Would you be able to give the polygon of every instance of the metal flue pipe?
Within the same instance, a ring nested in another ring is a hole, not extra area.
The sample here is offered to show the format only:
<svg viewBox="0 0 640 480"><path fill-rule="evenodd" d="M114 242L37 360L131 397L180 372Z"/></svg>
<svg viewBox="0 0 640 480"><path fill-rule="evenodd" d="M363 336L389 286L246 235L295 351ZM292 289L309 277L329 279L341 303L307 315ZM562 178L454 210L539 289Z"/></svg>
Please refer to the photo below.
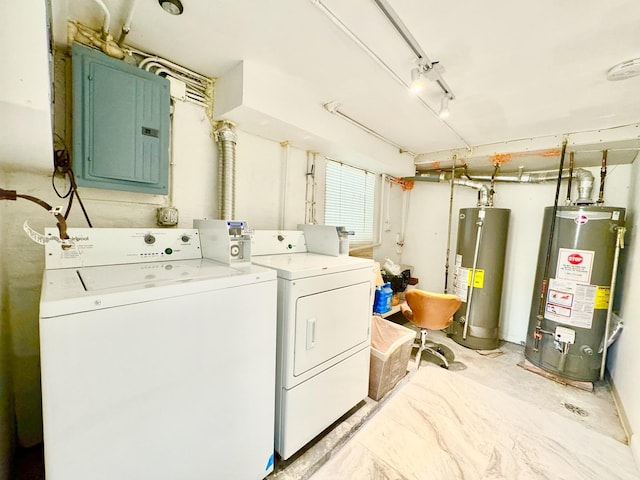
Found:
<svg viewBox="0 0 640 480"><path fill-rule="evenodd" d="M407 178L407 180L427 182L432 182L451 181L456 185L466 186L477 190L479 195L477 206L492 206L493 203L487 186L481 183L471 179L453 178L450 172L434 172L432 173L425 173L417 175L414 177Z"/></svg>
<svg viewBox="0 0 640 480"><path fill-rule="evenodd" d="M563 169L562 174L562 179L573 178L578 182L578 198L575 204L589 204L593 203L592 198L594 179L592 173L585 169L579 168L572 171ZM542 172L529 172L513 174L500 174L493 176L494 180L498 182L517 183L543 183L549 181L555 181L558 177L558 171L544 171ZM488 175L474 175L467 178L476 181L491 181L492 176Z"/></svg>

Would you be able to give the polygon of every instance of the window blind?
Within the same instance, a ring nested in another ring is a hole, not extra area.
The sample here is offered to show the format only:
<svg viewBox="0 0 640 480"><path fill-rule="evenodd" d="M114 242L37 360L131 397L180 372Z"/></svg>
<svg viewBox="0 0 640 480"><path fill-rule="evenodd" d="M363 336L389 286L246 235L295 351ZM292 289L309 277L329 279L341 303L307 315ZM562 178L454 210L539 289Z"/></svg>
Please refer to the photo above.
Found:
<svg viewBox="0 0 640 480"><path fill-rule="evenodd" d="M375 185L376 175L370 172L327 159L326 174L325 201L325 225L345 226L347 230L355 231L355 235L350 238L350 243L368 243L373 242L373 229L374 207Z"/></svg>

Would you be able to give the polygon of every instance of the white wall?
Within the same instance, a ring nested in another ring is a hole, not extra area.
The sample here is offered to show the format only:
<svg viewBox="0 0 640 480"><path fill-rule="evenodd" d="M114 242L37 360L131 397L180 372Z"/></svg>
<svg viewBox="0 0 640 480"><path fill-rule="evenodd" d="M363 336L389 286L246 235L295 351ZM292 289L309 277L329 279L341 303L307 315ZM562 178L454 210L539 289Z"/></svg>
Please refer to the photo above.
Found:
<svg viewBox="0 0 640 480"><path fill-rule="evenodd" d="M620 286L622 291L620 313L625 325L622 335L609 351L608 366L614 387L625 411L627 422L632 434L630 443L637 462L640 466L640 385L638 381L638 369L640 365L640 350L638 346L640 339L640 297L637 292L640 285L640 247L638 234L640 230L640 194L638 190L640 186L640 162L637 158L633 165L631 174L632 182L629 194L630 199L627 219L626 250L624 254L624 275Z"/></svg>
<svg viewBox="0 0 640 480"><path fill-rule="evenodd" d="M172 190L170 196L163 196L85 188L79 190L94 227L155 227L156 208L171 204L179 209L179 226L191 227L194 218L215 218L217 210L217 148L210 135L211 127L202 108L187 103L177 103L174 109L172 143ZM30 446L41 440L38 319L38 307L41 277L44 266L42 247L30 241L21 229L25 219L37 232L56 223L42 208L24 200L4 205L3 231L5 235L3 265L7 275L6 300L2 314L12 333L13 380L19 445ZM253 229L279 229L284 216L284 229L293 229L305 220L305 195L307 154L300 149L251 135L238 128L236 180L236 218L247 221ZM26 169L0 158L0 167L5 170L0 186L38 197L53 205L66 205L66 200L59 200L52 191L49 164L40 170ZM55 103L56 133L68 139L69 112L63 108L69 97L66 82L68 67L66 57L56 55ZM316 182L317 220L322 223L325 158L317 154ZM77 201L67 222L70 227L87 227ZM64 182L57 181L60 190L65 190ZM286 178L286 198L283 193Z"/></svg>
<svg viewBox="0 0 640 480"><path fill-rule="evenodd" d="M48 41L46 26L45 0L23 0L19 2L3 2L3 8L0 35L2 75L0 75L0 158L3 163L10 162L21 165L25 168L39 169L47 165L50 155L51 133L51 108L49 78Z"/></svg>
<svg viewBox="0 0 640 480"><path fill-rule="evenodd" d="M253 229L278 229L295 230L298 223L304 223L305 215L306 153L296 148L284 145L239 131L238 138L236 170L238 177L236 188L236 218L247 221ZM323 157L317 156L317 164L321 166L325 163ZM286 188L286 199L284 193Z"/></svg>
<svg viewBox="0 0 640 480"><path fill-rule="evenodd" d="M4 5L0 31L0 43L4 46L0 51L0 63L2 67L0 78L0 188L11 189L10 178L4 166L11 165L27 170L40 170L48 167L51 156L51 108L49 78L48 46L46 24L46 3L42 0L25 0ZM11 454L15 446L13 386L21 381L10 367L17 365L21 370L20 358L13 354L18 346L18 355L22 354L20 332L13 332L11 327L18 322L19 309L18 300L10 298L10 289L14 287L10 268L4 260L0 266L0 480L9 479L11 464ZM0 246L5 260L10 254L9 213L14 206L7 201L2 201L0 207ZM27 372L23 378L34 383L37 390L39 377L31 378ZM36 400L31 407L38 419L39 404ZM24 322L32 324L32 319L27 318ZM15 288L19 289L23 286L18 284ZM19 268L30 268L26 265Z"/></svg>
<svg viewBox="0 0 640 480"><path fill-rule="evenodd" d="M394 263L412 267L411 262L406 261L405 248L397 243L402 241L403 235L406 231L407 225L403 228L403 223L406 223L407 215L410 210L413 192L412 190L405 190L395 182L383 182L382 191L379 187L376 194L382 205L376 205L381 210L376 210L374 227L377 235L376 239L380 245L374 248L374 260L384 264L385 257L389 257Z"/></svg>
<svg viewBox="0 0 640 480"><path fill-rule="evenodd" d="M506 256L501 313L500 338L516 343L524 342L526 334L538 253L544 207L553 205L556 187L554 182L541 184L519 184L497 183L494 207L511 209ZM415 265L415 275L419 277L421 288L436 291L443 291L446 253L450 187L447 183L416 182L412 197L403 262ZM607 205L626 207L630 189L631 165L610 166L606 182L605 199ZM476 192L470 188L455 186L449 274L449 292L452 286L454 258L456 247L458 212L460 208L476 206ZM561 188L560 200L562 205L566 196L566 181ZM596 178L596 186L599 185L599 169L590 169Z"/></svg>

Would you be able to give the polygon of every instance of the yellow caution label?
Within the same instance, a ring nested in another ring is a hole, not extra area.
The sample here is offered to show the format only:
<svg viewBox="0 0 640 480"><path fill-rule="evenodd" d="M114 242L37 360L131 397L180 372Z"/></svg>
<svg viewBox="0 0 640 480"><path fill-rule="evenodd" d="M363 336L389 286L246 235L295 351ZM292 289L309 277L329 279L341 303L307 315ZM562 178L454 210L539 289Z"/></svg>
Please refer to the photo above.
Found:
<svg viewBox="0 0 640 480"><path fill-rule="evenodd" d="M594 304L595 309L607 310L609 306L610 296L610 286L597 286Z"/></svg>
<svg viewBox="0 0 640 480"><path fill-rule="evenodd" d="M473 287L476 288L483 288L484 282L484 272L486 272L482 269L476 269L473 283ZM468 274L467 285L471 285L473 271L474 270L470 269L468 270Z"/></svg>

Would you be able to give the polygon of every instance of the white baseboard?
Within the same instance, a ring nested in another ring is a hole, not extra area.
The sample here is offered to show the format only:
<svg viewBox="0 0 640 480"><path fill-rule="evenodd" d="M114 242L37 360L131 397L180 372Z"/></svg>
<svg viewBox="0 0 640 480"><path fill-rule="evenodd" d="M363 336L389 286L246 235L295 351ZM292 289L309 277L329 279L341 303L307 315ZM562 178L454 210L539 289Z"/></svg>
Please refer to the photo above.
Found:
<svg viewBox="0 0 640 480"><path fill-rule="evenodd" d="M629 422L626 412L617 390L608 370L607 375L611 388L611 390L615 405L622 425L627 437L627 442L630 448L637 468L640 470L640 437L638 434L634 434Z"/></svg>
<svg viewBox="0 0 640 480"><path fill-rule="evenodd" d="M630 436L629 445L631 449L636 465L639 471L640 469L640 440L639 435L635 434Z"/></svg>
<svg viewBox="0 0 640 480"><path fill-rule="evenodd" d="M613 381L610 375L610 372L607 371L607 378L609 382L611 389L612 394L617 411L623 428L627 437L628 444L631 445L631 438L633 434L633 431L631 427L623 404ZM640 459L640 457L636 457L636 463L638 463L638 459Z"/></svg>

